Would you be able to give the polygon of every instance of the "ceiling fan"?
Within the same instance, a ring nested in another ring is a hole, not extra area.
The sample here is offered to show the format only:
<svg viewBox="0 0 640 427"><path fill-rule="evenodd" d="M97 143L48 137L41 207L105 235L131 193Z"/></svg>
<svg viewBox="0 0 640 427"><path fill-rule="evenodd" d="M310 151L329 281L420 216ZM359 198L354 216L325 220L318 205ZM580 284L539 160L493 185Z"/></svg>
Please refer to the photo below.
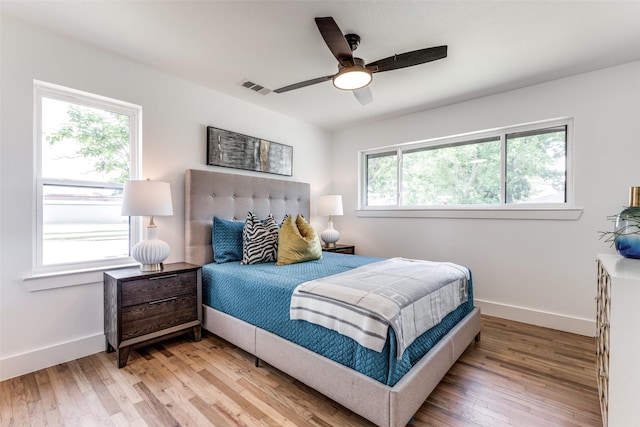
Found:
<svg viewBox="0 0 640 427"><path fill-rule="evenodd" d="M373 79L372 73L389 71L421 64L445 58L447 54L447 45L427 48L398 54L366 64L361 58L354 57L353 53L359 45L360 37L356 34L348 34L344 35L332 17L316 17L315 22L325 42L334 56L338 61L338 70L336 74L317 78L293 84L274 90L275 93L281 93L332 80L335 87L339 89L353 91L355 96L362 105L366 105L373 100L369 85Z"/></svg>

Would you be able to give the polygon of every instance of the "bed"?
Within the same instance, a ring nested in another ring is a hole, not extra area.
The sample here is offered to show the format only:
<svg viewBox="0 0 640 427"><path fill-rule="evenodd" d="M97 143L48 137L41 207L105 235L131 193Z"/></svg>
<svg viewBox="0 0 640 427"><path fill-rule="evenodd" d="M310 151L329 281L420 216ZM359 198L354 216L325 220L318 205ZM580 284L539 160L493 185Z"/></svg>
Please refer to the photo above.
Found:
<svg viewBox="0 0 640 427"><path fill-rule="evenodd" d="M379 426L399 426L406 425L434 388L467 347L480 334L480 311L473 306L472 292L470 287L470 305L447 315L435 343L422 358L414 356L409 366L401 360L396 360L394 335L390 328L389 341L382 355L372 354L372 350L355 348L344 353L358 352L358 357L346 360L337 360L318 354L322 350L305 348L306 343L254 318L243 320L237 318L232 308L224 307L224 295L211 292L223 292L215 287L207 290L209 281L221 284L239 274L233 268L254 267L220 264L223 268L210 268L213 260L212 235L212 220L214 216L230 220L243 221L250 210L263 219L271 213L278 222L287 214L299 214L310 218L310 184L275 179L198 170L187 170L185 176L185 262L203 266L203 283L204 291L203 320L204 328L306 384ZM286 268L286 277L306 277L302 271L308 268L316 270L338 266L348 269L376 261L372 258L341 254L323 253L322 260L275 268ZM381 371L368 371L367 363L358 364L351 361L373 358L385 365ZM329 330L320 340L331 343L349 340ZM431 338L420 337L404 352L408 354L413 346L420 347ZM266 285L276 281L269 276L272 272L263 272L262 281ZM308 325L304 328L323 328L316 325ZM281 301L287 297L286 291L282 291ZM255 317L265 316L263 309ZM268 294L274 295L278 292L269 289Z"/></svg>

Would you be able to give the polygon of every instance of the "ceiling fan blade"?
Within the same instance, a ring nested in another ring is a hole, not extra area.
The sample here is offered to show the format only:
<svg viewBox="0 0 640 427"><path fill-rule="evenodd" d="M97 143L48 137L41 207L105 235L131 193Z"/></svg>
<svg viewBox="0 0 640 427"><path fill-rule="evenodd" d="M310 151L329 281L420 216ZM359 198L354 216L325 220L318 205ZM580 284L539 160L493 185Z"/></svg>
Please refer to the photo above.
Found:
<svg viewBox="0 0 640 427"><path fill-rule="evenodd" d="M346 66L353 66L354 62L350 45L346 40L342 32L332 17L317 17L315 20L317 26L325 42L332 53L341 65Z"/></svg>
<svg viewBox="0 0 640 427"><path fill-rule="evenodd" d="M427 48L399 54L367 64L366 67L373 72L380 72L389 71L421 64L445 58L447 55L447 45L442 46Z"/></svg>
<svg viewBox="0 0 640 427"><path fill-rule="evenodd" d="M369 86L366 86L366 87L356 90L353 91L355 97L359 102L363 106L368 104L372 102L373 100L373 96L371 90Z"/></svg>
<svg viewBox="0 0 640 427"><path fill-rule="evenodd" d="M297 89L324 82L332 79L334 75L329 75L331 76L326 76L305 81L297 83L287 86L274 90L275 93L281 93Z"/></svg>

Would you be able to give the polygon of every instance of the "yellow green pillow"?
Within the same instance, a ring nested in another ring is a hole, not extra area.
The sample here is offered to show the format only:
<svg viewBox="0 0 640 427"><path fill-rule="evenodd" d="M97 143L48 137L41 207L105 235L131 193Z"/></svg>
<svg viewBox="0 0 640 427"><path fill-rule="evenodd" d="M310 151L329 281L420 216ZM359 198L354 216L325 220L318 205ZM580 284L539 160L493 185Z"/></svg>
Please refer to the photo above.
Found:
<svg viewBox="0 0 640 427"><path fill-rule="evenodd" d="M295 220L290 216L283 222L278 233L278 241L277 260L276 265L286 265L320 259L322 258L322 248L318 237L313 227L305 221L301 215L298 215Z"/></svg>

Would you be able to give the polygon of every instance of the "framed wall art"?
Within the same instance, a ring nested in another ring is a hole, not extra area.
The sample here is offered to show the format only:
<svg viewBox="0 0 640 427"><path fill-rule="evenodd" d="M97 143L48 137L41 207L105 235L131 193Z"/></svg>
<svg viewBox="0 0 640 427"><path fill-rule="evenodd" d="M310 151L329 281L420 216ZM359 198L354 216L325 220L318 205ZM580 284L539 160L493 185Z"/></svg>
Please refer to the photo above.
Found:
<svg viewBox="0 0 640 427"><path fill-rule="evenodd" d="M213 127L207 126L207 165L219 166L256 171L288 176L292 176L293 147Z"/></svg>

